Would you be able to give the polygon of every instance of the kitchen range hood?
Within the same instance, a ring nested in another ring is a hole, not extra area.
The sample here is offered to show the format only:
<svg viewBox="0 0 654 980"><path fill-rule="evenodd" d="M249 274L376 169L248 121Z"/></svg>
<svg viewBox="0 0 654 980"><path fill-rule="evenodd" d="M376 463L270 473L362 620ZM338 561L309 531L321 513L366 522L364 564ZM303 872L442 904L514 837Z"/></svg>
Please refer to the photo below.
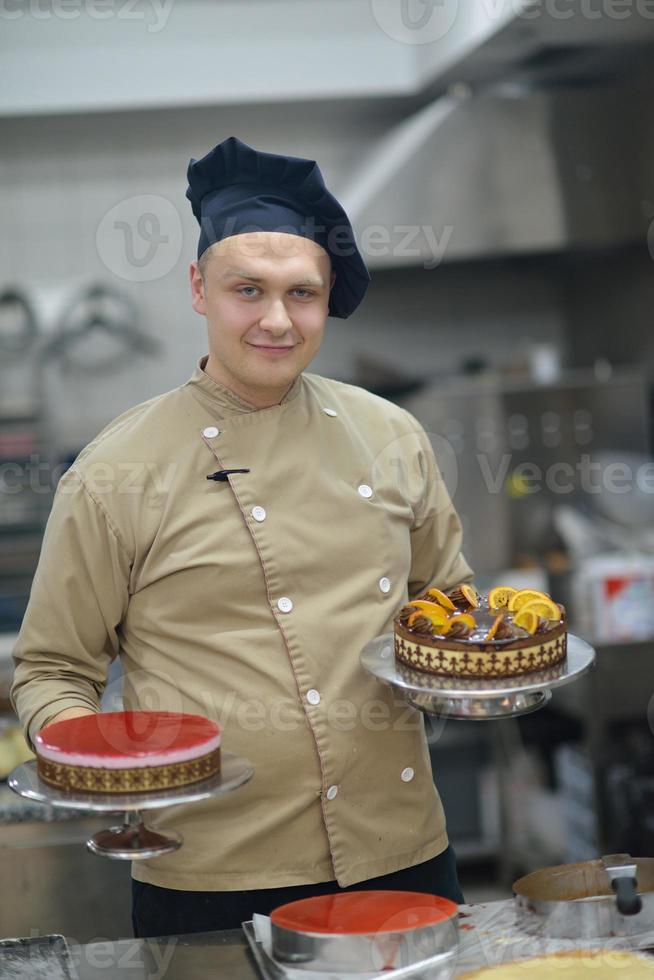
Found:
<svg viewBox="0 0 654 980"><path fill-rule="evenodd" d="M619 246L647 241L654 210L654 3L632 3L629 17L594 15L597 11L627 12L628 4L601 0L544 0L540 3L512 3L519 11L508 17L503 3L504 15L495 33L472 23L466 39L462 23L422 56L431 62L419 107L373 146L340 194L356 227L369 264L374 268L414 265L433 268L444 261L516 253ZM468 11L493 8L492 0L466 7ZM461 56L455 60L448 44Z"/></svg>
<svg viewBox="0 0 654 980"><path fill-rule="evenodd" d="M374 0L374 7L388 12L393 4L402 8L401 22L404 26L407 42L416 44L419 64L422 68L423 96L428 101L443 92L448 85L461 82L476 87L508 82L536 87L561 86L619 79L651 65L654 40L654 3L650 0ZM434 34L432 43L425 43Z"/></svg>

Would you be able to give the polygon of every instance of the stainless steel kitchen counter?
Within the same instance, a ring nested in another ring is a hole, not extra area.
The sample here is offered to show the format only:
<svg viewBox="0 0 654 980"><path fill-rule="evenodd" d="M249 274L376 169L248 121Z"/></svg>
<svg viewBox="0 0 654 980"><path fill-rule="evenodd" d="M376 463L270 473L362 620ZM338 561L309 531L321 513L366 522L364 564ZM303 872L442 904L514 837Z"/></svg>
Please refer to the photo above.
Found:
<svg viewBox="0 0 654 980"><path fill-rule="evenodd" d="M257 980L259 976L242 930L227 931L151 940L128 939L79 945L69 940L65 944L53 937L26 944L0 946L0 976L18 980L36 980L41 977L53 980L122 980L127 976L132 980L218 980Z"/></svg>
<svg viewBox="0 0 654 980"><path fill-rule="evenodd" d="M47 974L48 980L122 980L127 976L132 980L261 980L242 929L147 940L128 939L109 942L95 942L83 945L69 941L70 958L69 973L50 970ZM652 949L654 933L626 939L583 940L573 943L569 940L540 939L527 935L517 924L512 899L482 904L461 906L459 949L455 976L470 970L523 958L573 948ZM26 968L26 972L3 972L3 957L0 953L0 977L10 976L14 980L34 980L44 974Z"/></svg>
<svg viewBox="0 0 654 980"><path fill-rule="evenodd" d="M79 980L123 980L127 976L132 980L220 980L260 980L260 976L252 958L242 929L151 940L129 940L90 944L71 948L71 958L76 971L71 974ZM0 960L0 977L2 972Z"/></svg>
<svg viewBox="0 0 654 980"><path fill-rule="evenodd" d="M0 825L5 826L18 823L32 822L49 823L62 823L84 819L88 819L88 812L58 808L21 797L11 790L5 781L0 781Z"/></svg>

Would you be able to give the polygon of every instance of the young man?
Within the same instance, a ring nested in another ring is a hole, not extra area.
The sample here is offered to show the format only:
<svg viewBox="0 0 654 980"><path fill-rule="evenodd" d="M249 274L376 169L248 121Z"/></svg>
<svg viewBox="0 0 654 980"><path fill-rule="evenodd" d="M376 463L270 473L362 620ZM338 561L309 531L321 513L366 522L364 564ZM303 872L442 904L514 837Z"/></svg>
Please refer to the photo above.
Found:
<svg viewBox="0 0 654 980"><path fill-rule="evenodd" d="M252 761L255 778L232 794L202 803L150 812L150 825L180 829L185 845L173 854L134 864L134 929L139 937L226 928L292 899L348 888L389 887L461 897L440 800L434 786L422 716L361 668L358 655L370 639L391 629L393 617L406 600L433 584L445 589L473 578L461 552L461 524L445 490L425 430L404 410L357 387L303 372L320 347L327 316L347 317L363 298L369 279L346 214L326 188L316 162L258 152L232 137L189 166L188 196L201 226L198 259L190 269L193 308L207 319L209 351L184 385L125 412L84 449L59 483L15 657L13 701L29 738L50 721L98 710L109 662L120 654L125 672L124 697L128 707L200 712L224 726L223 747Z"/></svg>

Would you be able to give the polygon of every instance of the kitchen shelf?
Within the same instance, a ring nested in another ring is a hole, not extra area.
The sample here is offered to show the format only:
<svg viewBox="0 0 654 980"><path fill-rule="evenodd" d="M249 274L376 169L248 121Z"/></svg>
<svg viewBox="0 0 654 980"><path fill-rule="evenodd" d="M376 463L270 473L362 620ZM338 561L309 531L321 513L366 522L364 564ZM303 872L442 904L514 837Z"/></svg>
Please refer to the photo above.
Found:
<svg viewBox="0 0 654 980"><path fill-rule="evenodd" d="M17 424L40 422L41 416L37 410L22 407L17 407L15 411L12 411L6 407L0 406L0 426L6 423Z"/></svg>
<svg viewBox="0 0 654 980"><path fill-rule="evenodd" d="M51 442L48 436L48 418L42 401L43 389L40 361L27 351L20 357L13 358L6 364L0 364L0 389L4 397L0 399L0 474L4 469L5 477L0 476L0 491L6 478L6 487L11 493L0 493L0 629L13 632L20 627L28 601L33 578L38 564L44 531L54 492L50 485L31 486L27 474L34 461L47 466L52 462L49 454ZM19 486L12 487L10 468L12 463L24 477Z"/></svg>
<svg viewBox="0 0 654 980"><path fill-rule="evenodd" d="M5 524L0 523L0 536L17 534L15 535L41 534L43 530L43 524L39 522L33 522L29 523L13 524L9 523Z"/></svg>

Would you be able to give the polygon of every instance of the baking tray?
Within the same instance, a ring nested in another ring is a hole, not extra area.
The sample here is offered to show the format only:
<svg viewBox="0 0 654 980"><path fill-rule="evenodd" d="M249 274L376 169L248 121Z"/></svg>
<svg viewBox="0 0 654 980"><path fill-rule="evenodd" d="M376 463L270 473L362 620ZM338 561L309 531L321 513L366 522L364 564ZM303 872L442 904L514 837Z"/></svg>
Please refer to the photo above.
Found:
<svg viewBox="0 0 654 980"><path fill-rule="evenodd" d="M5 980L74 980L78 975L73 964L65 937L59 934L51 934L39 937L23 938L10 938L0 940L0 976Z"/></svg>

